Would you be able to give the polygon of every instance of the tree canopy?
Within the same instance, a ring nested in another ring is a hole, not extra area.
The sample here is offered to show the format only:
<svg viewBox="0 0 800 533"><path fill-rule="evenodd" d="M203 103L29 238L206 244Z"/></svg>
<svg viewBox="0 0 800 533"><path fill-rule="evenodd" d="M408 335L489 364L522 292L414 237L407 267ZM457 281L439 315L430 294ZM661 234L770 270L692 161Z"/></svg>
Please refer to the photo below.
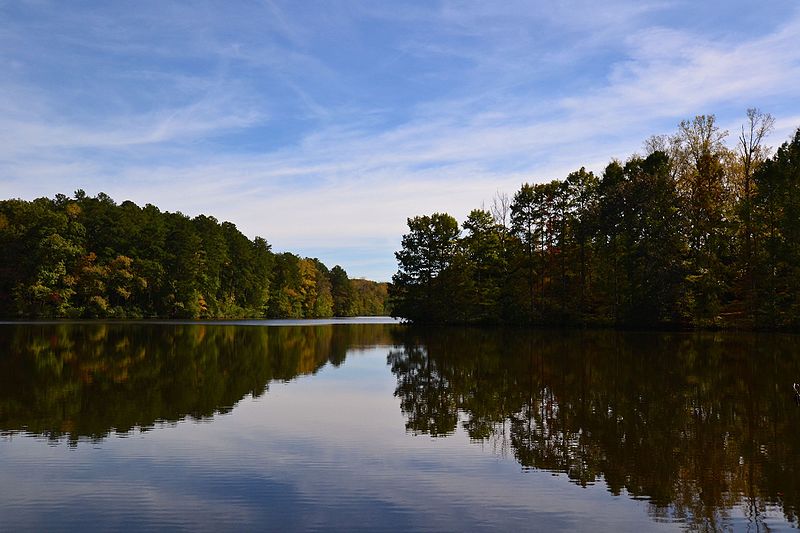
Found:
<svg viewBox="0 0 800 533"><path fill-rule="evenodd" d="M59 193L54 199L42 198L31 201L15 199L0 202L0 316L14 318L131 318L154 317L183 318L311 318L386 314L387 284L349 278L343 268L337 265L331 270L316 258L302 258L289 252L274 253L267 241L259 236L251 240L232 224L204 215L191 218L180 213L163 212L151 204L141 207L128 200L118 205L104 192L92 198L79 189L72 198Z"/></svg>
<svg viewBox="0 0 800 533"><path fill-rule="evenodd" d="M645 155L633 155L626 161L611 161L599 177L582 167L561 180L523 184L511 200L499 193L491 211L473 210L461 226L446 212L408 219L409 232L403 238L391 294L395 315L419 323L495 323L690 327L797 328L800 323L800 129L771 156L763 141L774 122L771 116L751 108L735 150L723 144L728 133L719 128L713 115L703 115L681 122L675 135L654 137L644 143Z"/></svg>

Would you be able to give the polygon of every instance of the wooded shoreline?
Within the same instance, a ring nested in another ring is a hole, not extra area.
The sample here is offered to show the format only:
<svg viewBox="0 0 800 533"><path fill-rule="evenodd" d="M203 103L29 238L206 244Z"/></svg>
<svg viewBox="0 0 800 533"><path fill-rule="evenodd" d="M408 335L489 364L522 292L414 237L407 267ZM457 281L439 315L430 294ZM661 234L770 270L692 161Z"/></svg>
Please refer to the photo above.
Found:
<svg viewBox="0 0 800 533"><path fill-rule="evenodd" d="M0 200L0 318L180 318L184 319L307 318L387 314L387 284L349 278L345 270L337 265L330 269L316 258L302 258L289 252L274 253L266 240L258 236L252 240L241 233L234 224L203 215L192 218L180 213L163 212L152 204L141 207L128 200L118 205L104 192L92 198L79 189L72 198L59 193L54 199Z"/></svg>
<svg viewBox="0 0 800 533"><path fill-rule="evenodd" d="M798 330L800 326L800 129L772 155L763 142L773 123L772 116L750 109L734 149L722 143L728 134L717 126L713 115L682 122L676 135L650 138L644 145L646 155L634 155L624 162L613 160L598 177L583 168L548 183L524 184L512 198L498 193L489 209L474 209L461 225L446 212L409 218L390 294L394 314L418 324L498 324L665 329Z"/></svg>

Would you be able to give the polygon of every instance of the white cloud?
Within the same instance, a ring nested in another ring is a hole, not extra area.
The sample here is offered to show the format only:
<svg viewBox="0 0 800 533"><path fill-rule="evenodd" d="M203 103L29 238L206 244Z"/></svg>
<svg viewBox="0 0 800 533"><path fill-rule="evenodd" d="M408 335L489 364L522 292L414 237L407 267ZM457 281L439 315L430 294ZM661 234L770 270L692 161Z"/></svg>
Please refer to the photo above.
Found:
<svg viewBox="0 0 800 533"><path fill-rule="evenodd" d="M800 21L797 11L770 35L731 36L722 42L686 29L648 23L664 6L656 2L635 8L619 3L597 12L580 3L528 12L528 4L501 10L484 3L448 4L440 11L401 9L396 19L412 28L406 40L391 41L394 49L424 62L423 66L404 65L409 76L437 75L460 84L438 86L433 93L410 94L402 107L380 107L380 101L341 96L366 94L321 51L315 48L315 33L280 5L265 2L267 40L253 40L258 23L236 20L246 31L228 39L201 13L210 29L192 35L185 49L171 50L171 55L188 60L209 52L220 67L200 72L171 71L159 63L131 71L132 83L169 87L170 102L149 101L145 107L113 107L112 115L64 113L58 91L11 75L0 79L0 192L3 196L31 197L83 189L192 214L206 213L232 221L251 236L260 234L283 250L352 250L352 267L331 251L352 275L389 279L395 249L409 216L443 210L462 218L500 189L513 194L521 182L558 178L583 165L598 171L613 157L624 158L639 149L647 135L673 130L680 119L703 113L717 113L722 123L735 123L753 105L778 116L774 137L777 145L800 123L794 91L800 83ZM347 35L356 25L344 9L331 24L330 35ZM379 25L388 15L380 7L359 5L355 15ZM127 55L129 42L122 37L99 45ZM269 136L287 126L297 131L274 143ZM554 41L558 29L588 37ZM436 72L453 61L455 70ZM592 72L580 79L581 67ZM239 137L250 145L237 146Z"/></svg>

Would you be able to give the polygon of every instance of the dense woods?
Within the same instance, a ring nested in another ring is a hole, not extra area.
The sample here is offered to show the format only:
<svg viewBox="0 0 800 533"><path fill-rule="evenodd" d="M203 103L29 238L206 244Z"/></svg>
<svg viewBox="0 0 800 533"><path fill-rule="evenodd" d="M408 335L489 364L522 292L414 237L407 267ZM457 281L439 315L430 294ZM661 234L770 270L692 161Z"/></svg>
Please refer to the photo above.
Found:
<svg viewBox="0 0 800 533"><path fill-rule="evenodd" d="M248 239L234 224L203 215L191 218L180 213L163 212L151 204L141 207L128 200L118 205L106 194L89 196L78 190L72 198L59 194L54 199L42 198L33 201L9 200L0 201L0 317L138 318L147 317L193 318L312 318L336 316L386 315L387 284L349 278L344 269L337 265L330 269L317 259L303 258L291 253L274 253L264 238Z"/></svg>
<svg viewBox="0 0 800 533"><path fill-rule="evenodd" d="M733 149L723 144L728 134L719 128L713 115L682 121L675 135L652 137L644 143L645 154L632 156L626 161L611 161L599 177L583 168L558 181L522 185L512 198L499 192L490 208L473 210L460 226L452 216L442 213L411 218L397 258L399 267L390 290L395 315L420 323L507 323L695 327L796 328L800 325L800 129L771 156L763 141L775 122L771 116L751 108Z"/></svg>

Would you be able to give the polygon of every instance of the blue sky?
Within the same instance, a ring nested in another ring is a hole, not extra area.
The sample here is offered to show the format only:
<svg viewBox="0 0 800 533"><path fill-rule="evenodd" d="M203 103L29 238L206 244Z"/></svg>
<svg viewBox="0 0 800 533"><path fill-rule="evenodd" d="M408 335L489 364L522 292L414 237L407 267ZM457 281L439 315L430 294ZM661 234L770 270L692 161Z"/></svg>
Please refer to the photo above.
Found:
<svg viewBox="0 0 800 533"><path fill-rule="evenodd" d="M488 205L497 191L513 194L523 182L550 181L582 166L599 171L613 158L627 159L649 135L674 132L680 119L714 113L733 141L748 107L757 107L777 117L770 144L777 147L800 123L800 5L796 1L626 2L276 1L96 1L0 0L0 197L32 198L82 190L193 215L204 213L235 223L247 236L263 235L277 251L291 251L344 267L352 277L388 280L397 267L393 256L410 216L445 210L461 220L473 208Z"/></svg>

